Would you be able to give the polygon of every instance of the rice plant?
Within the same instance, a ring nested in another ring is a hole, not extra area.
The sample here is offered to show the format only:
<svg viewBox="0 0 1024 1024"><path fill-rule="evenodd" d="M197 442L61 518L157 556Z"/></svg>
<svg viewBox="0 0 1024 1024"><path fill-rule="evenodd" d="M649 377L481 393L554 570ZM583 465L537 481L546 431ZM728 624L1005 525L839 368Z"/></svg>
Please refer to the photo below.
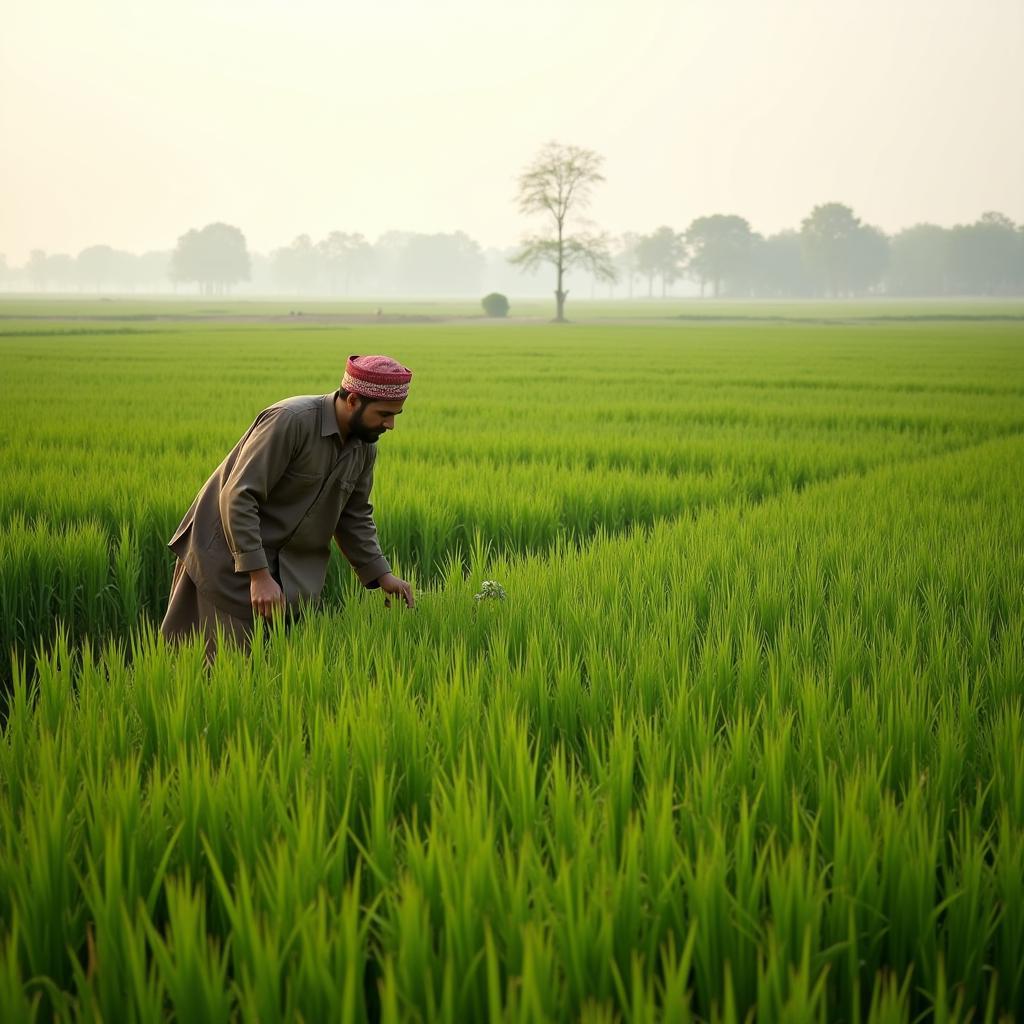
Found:
<svg viewBox="0 0 1024 1024"><path fill-rule="evenodd" d="M393 448L381 448L376 505L384 543L420 582L416 610L387 609L334 564L328 600L293 626L259 627L249 659L227 647L208 669L199 644L169 650L152 628L171 569L160 545L190 496L261 402L306 389L315 370L327 391L336 343L321 332L294 332L287 360L277 331L244 335L255 361L222 392L221 368L237 358L238 332L185 331L143 338L11 338L2 355L20 387L3 411L0 559L5 644L12 654L0 755L0 1004L9 1020L595 1020L649 1021L1014 1019L1024 1006L1024 389L1019 339L1005 326L900 327L887 328L571 330L567 333L369 329L345 348L392 351L423 374ZM31 366L54 351L79 384L82 419L62 432L43 416ZM663 369L610 389L608 367L627 340L637 363ZM563 382L583 361L590 397L561 417Z"/></svg>

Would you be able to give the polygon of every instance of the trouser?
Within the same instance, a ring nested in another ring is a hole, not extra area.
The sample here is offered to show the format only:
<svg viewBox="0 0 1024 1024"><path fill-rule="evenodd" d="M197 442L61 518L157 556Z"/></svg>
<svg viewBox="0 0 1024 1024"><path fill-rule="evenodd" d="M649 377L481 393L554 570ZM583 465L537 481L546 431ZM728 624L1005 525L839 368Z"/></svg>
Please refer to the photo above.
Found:
<svg viewBox="0 0 1024 1024"><path fill-rule="evenodd" d="M252 616L239 617L216 606L207 595L200 591L186 571L182 561L178 559L174 572L166 614L160 627L162 635L170 642L185 642L197 633L205 639L207 661L213 661L217 647L217 626L219 625L225 637L229 638L245 652L249 653L253 624Z"/></svg>

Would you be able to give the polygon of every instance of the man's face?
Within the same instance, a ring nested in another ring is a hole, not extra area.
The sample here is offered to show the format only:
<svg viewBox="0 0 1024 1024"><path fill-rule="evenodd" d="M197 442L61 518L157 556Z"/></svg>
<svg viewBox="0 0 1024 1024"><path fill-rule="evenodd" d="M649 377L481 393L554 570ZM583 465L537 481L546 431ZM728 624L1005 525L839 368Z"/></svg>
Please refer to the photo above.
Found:
<svg viewBox="0 0 1024 1024"><path fill-rule="evenodd" d="M401 414L405 400L397 401L370 400L364 403L360 402L347 423L350 433L365 443L374 444L386 431L394 429L396 416Z"/></svg>

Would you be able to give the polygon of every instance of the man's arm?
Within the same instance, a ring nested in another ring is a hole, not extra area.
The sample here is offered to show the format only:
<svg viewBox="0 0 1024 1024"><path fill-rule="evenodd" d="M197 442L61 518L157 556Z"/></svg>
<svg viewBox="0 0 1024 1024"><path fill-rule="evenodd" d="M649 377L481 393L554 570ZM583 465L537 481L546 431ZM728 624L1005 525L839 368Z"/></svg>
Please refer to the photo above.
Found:
<svg viewBox="0 0 1024 1024"><path fill-rule="evenodd" d="M335 541L352 566L363 585L372 589L378 587L380 578L391 573L391 568L380 548L373 516L373 507L369 500L373 479L373 468L376 456L375 450L371 449L371 453L340 515L334 534Z"/></svg>
<svg viewBox="0 0 1024 1024"><path fill-rule="evenodd" d="M252 573L269 568L260 531L260 508L284 472L293 455L294 439L294 416L287 409L273 408L262 413L246 438L230 473L220 489L219 507L224 534L233 557L235 571Z"/></svg>

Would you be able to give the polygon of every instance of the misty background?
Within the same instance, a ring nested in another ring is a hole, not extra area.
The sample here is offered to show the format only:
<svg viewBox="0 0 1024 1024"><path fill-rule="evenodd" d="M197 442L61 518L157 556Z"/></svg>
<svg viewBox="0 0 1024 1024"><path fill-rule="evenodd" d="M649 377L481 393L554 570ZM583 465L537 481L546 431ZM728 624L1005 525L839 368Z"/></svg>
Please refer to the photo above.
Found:
<svg viewBox="0 0 1024 1024"><path fill-rule="evenodd" d="M121 0L43 0L6 9L0 52L0 291L410 296L551 295L551 272L525 273L508 263L532 225L515 207L516 177L549 139L586 146L602 156L604 178L586 215L609 237L619 280L610 285L577 273L568 280L573 297L908 295L1004 295L1024 292L1024 134L1019 130L1024 86L1024 5L1017 0L872 0L844 6L809 0L643 0L636 4L523 1L513 7L462 0L351 2L191 0L160 8Z"/></svg>
<svg viewBox="0 0 1024 1024"><path fill-rule="evenodd" d="M989 211L974 223L950 228L922 223L891 236L861 221L848 206L830 202L814 209L798 228L763 237L740 216L719 214L698 218L682 232L665 225L647 235L627 233L609 243L617 279L609 284L582 272L570 273L567 284L576 298L732 297L997 296L1024 295L1024 229L999 212ZM174 249L135 254L100 243L73 255L34 250L24 267L9 267L0 260L0 290L46 292L235 295L298 295L324 297L479 297L493 291L522 297L551 294L552 274L547 266L528 272L510 262L518 249L486 249L463 232L431 234L391 231L370 242L362 234L334 231L316 238L304 234L267 254L249 251L244 233L235 226L216 223L183 234Z"/></svg>

